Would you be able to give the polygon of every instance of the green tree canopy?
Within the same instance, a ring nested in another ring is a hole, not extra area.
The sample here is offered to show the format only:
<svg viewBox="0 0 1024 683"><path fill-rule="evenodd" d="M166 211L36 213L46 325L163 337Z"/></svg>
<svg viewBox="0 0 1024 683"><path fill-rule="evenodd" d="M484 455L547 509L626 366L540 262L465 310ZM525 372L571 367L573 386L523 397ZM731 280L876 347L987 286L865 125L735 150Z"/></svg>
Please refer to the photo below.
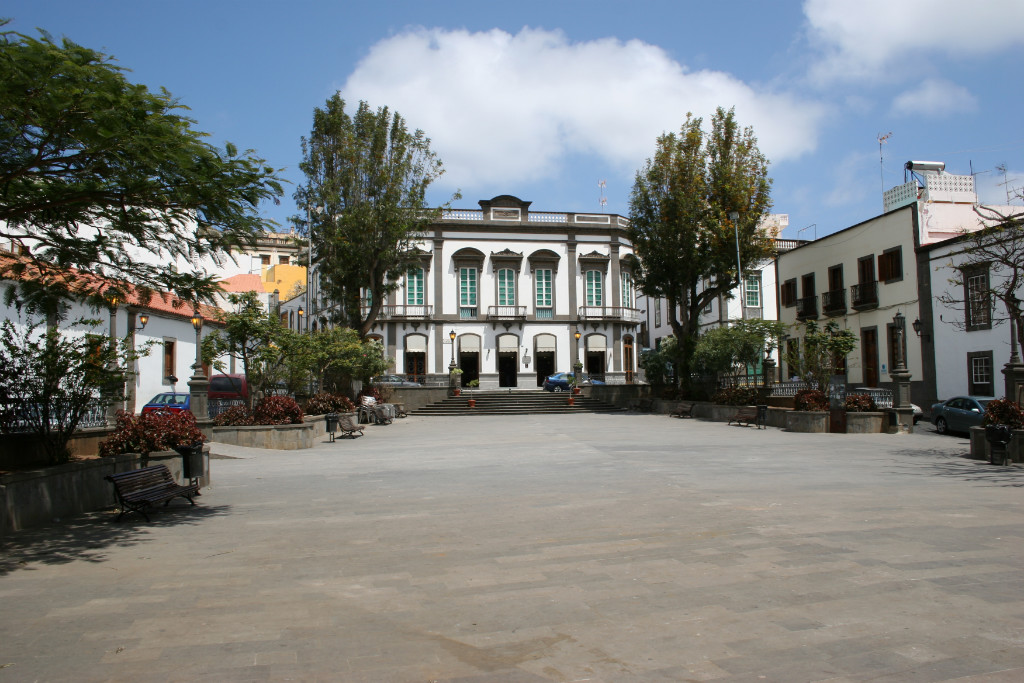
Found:
<svg viewBox="0 0 1024 683"><path fill-rule="evenodd" d="M855 333L847 329L841 329L836 321L831 320L823 327L819 327L815 320L808 320L803 326L800 347L787 354L787 365L811 388L826 391L832 376L845 362L845 357L856 348L857 338Z"/></svg>
<svg viewBox="0 0 1024 683"><path fill-rule="evenodd" d="M443 173L442 163L430 149L430 141L420 129L410 133L403 118L385 107L372 111L367 103L361 101L353 117L345 112L345 101L335 93L322 109L316 108L310 137L302 139L303 162L299 163L307 182L294 193L296 202L306 215L293 219L302 231L310 232L323 295L333 312L334 321L348 324L363 338L370 330L388 293L395 289L410 260L412 247L426 226L439 215L437 210L429 211L424 199L428 186ZM368 292L368 302L363 301L362 290Z"/></svg>
<svg viewBox="0 0 1024 683"><path fill-rule="evenodd" d="M782 322L753 319L739 321L729 326L717 327L709 330L700 336L695 347L694 364L695 368L711 373L728 373L738 366L755 365L777 346L786 326Z"/></svg>
<svg viewBox="0 0 1024 683"><path fill-rule="evenodd" d="M678 379L688 383L697 338L700 312L718 296L729 293L740 283L737 268L737 237L742 268L754 267L769 258L772 252L771 236L760 225L771 205L767 161L759 150L752 128L740 128L733 111L719 108L712 117L710 131L704 132L702 119L688 114L679 134L669 133L658 137L655 154L636 175L630 201L630 235L641 264L637 282L646 295L667 299L669 323L677 340ZM737 224L728 218L733 211L740 215Z"/></svg>
<svg viewBox="0 0 1024 683"><path fill-rule="evenodd" d="M26 279L22 293L29 300L48 294L82 293L83 282L76 283L71 268L142 286L145 293L153 289L173 292L185 300L206 299L216 288L214 277L170 270L167 265L183 258L192 261L240 244L251 244L265 228L256 208L263 200L276 200L283 191L275 171L250 151L241 153L229 143L223 152L204 141L206 134L193 129L194 121L176 112L184 108L164 90L157 94L127 80L122 69L107 56L64 39L59 44L44 32L39 40L13 31L0 32L0 190L0 237L22 243L32 251L29 257L8 265L0 275L43 274ZM137 258L140 249L157 256L151 260Z"/></svg>

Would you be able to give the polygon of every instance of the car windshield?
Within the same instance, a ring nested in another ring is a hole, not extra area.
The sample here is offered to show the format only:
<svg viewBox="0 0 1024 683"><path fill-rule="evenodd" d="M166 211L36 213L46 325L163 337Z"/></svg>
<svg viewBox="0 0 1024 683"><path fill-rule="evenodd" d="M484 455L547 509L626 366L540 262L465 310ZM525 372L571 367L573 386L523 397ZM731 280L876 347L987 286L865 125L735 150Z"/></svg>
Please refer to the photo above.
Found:
<svg viewBox="0 0 1024 683"><path fill-rule="evenodd" d="M183 405L186 401L188 394L162 394L155 397L149 404L166 405Z"/></svg>

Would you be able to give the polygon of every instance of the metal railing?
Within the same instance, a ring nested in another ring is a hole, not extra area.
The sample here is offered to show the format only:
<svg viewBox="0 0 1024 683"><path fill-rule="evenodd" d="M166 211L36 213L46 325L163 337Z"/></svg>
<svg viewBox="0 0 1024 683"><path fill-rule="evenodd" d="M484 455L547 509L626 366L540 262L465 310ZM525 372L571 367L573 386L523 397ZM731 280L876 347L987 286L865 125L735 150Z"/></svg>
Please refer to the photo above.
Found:
<svg viewBox="0 0 1024 683"><path fill-rule="evenodd" d="M211 419L221 414L230 408L241 405L246 405L245 399L208 399L208 408L209 416Z"/></svg>
<svg viewBox="0 0 1024 683"><path fill-rule="evenodd" d="M818 316L817 301L817 296L810 296L797 299L797 311L796 315L798 319L817 318Z"/></svg>
<svg viewBox="0 0 1024 683"><path fill-rule="evenodd" d="M829 291L822 294L822 305L823 311L827 314L831 314L842 313L846 311L846 295L845 288L843 289Z"/></svg>
<svg viewBox="0 0 1024 683"><path fill-rule="evenodd" d="M877 307L878 303L878 283L876 279L875 281L865 282L851 286L851 299L853 308L857 309Z"/></svg>
<svg viewBox="0 0 1024 683"><path fill-rule="evenodd" d="M410 319L423 320L433 317L433 305L383 305L378 313L377 320L408 320ZM361 313L365 317L370 308L364 306Z"/></svg>
<svg viewBox="0 0 1024 683"><path fill-rule="evenodd" d="M36 430L36 421L40 418L38 405L23 406L6 426L7 431L14 433L27 433ZM78 428L102 427L106 425L106 404L97 399L89 404L78 424ZM63 416L63 412L58 408L51 410L50 425L55 425ZM3 413L16 412L8 408L4 408Z"/></svg>
<svg viewBox="0 0 1024 683"><path fill-rule="evenodd" d="M579 317L584 320L615 320L633 323L639 323L641 320L639 309L626 307L585 306L581 306L578 311Z"/></svg>
<svg viewBox="0 0 1024 683"><path fill-rule="evenodd" d="M487 315L488 319L497 320L525 320L526 316L526 306L504 305L489 306Z"/></svg>

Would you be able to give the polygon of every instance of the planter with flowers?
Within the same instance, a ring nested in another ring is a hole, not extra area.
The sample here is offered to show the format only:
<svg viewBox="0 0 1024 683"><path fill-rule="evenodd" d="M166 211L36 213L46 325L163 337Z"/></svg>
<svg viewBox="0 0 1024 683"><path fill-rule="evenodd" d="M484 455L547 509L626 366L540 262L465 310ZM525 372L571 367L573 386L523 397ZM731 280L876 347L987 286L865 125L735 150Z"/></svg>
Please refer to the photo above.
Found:
<svg viewBox="0 0 1024 683"><path fill-rule="evenodd" d="M972 457L991 461L992 457L991 445L985 435L985 429L994 426L1006 426L1010 431L1010 439L1006 446L1006 452L1007 460L1016 463L1024 462L1024 408L1018 403L1008 399L994 399L988 403L981 428L972 428L971 449Z"/></svg>
<svg viewBox="0 0 1024 683"><path fill-rule="evenodd" d="M829 433L829 404L827 396L820 390L805 389L797 393L794 402L795 409L786 413L786 429L792 432L815 433Z"/></svg>
<svg viewBox="0 0 1024 683"><path fill-rule="evenodd" d="M845 402L846 418L846 433L882 433L885 422L885 413L877 409L877 405L872 397L866 394L848 394Z"/></svg>

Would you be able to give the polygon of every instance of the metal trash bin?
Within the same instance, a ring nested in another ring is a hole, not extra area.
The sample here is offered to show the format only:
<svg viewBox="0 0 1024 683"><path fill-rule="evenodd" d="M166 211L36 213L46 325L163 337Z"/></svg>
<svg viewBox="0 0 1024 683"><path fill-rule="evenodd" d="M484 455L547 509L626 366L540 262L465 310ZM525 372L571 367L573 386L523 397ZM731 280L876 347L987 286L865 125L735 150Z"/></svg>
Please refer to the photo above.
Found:
<svg viewBox="0 0 1024 683"><path fill-rule="evenodd" d="M182 478L191 481L196 481L204 475L204 463L203 461L204 449L202 441L192 445L177 446L173 449L183 456L182 469Z"/></svg>
<svg viewBox="0 0 1024 683"><path fill-rule="evenodd" d="M756 405L757 411L756 425L758 429L765 428L767 427L767 423L768 405L764 404Z"/></svg>
<svg viewBox="0 0 1024 683"><path fill-rule="evenodd" d="M1000 425L989 425L985 427L985 432L986 438L989 444L989 463L996 465L1010 465L1009 455L1007 446L1012 437L1011 429L1006 425L998 424Z"/></svg>
<svg viewBox="0 0 1024 683"><path fill-rule="evenodd" d="M326 430L329 434L331 443L335 441L335 433L338 427L339 421L339 415L336 413L327 413L325 416L325 420Z"/></svg>

